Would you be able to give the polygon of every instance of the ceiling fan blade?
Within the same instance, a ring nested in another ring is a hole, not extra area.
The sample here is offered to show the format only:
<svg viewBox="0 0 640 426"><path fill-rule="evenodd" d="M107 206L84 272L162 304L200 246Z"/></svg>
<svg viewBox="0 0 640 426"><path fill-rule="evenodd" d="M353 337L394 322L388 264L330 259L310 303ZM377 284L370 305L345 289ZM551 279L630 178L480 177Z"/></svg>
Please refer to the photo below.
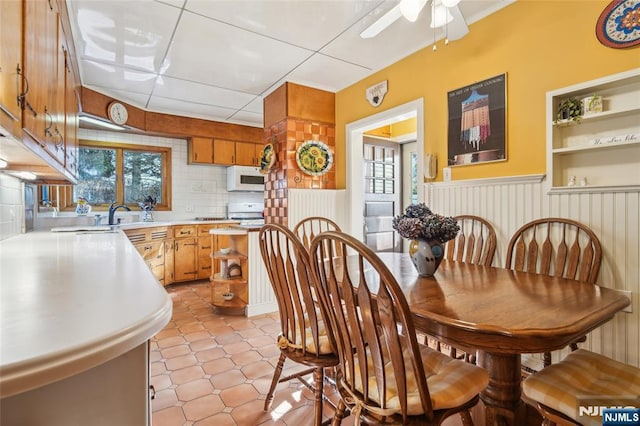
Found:
<svg viewBox="0 0 640 426"><path fill-rule="evenodd" d="M466 35L469 31L468 27L464 18L458 6L457 5L448 9L453 18L452 22L448 23L447 31L449 40L456 40L460 39Z"/></svg>
<svg viewBox="0 0 640 426"><path fill-rule="evenodd" d="M374 37L402 16L399 4L388 11L372 24L360 33L361 38L372 38Z"/></svg>

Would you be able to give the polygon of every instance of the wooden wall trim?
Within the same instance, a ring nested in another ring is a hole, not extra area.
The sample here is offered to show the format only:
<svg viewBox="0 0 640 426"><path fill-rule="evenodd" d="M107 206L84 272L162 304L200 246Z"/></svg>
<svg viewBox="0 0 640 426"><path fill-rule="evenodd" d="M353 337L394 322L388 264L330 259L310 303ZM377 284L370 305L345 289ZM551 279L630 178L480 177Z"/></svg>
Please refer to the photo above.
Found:
<svg viewBox="0 0 640 426"><path fill-rule="evenodd" d="M245 141L257 143L262 143L264 139L264 133L262 128L241 125L173 115L152 112L141 109L124 102L129 111L129 119L127 125L139 130L168 137L183 138L196 136L218 138L236 141ZM108 120L107 113L107 107L114 100L122 101L108 96L82 86L82 112Z"/></svg>

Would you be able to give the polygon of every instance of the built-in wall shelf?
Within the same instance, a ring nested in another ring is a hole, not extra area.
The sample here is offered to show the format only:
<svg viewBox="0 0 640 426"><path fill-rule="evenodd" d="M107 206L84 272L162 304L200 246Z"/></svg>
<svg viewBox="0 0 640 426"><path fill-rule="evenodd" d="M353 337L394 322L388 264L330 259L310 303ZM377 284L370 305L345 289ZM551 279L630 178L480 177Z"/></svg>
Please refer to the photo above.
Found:
<svg viewBox="0 0 640 426"><path fill-rule="evenodd" d="M571 192L621 192L637 191L640 187L640 67L628 71L548 92L546 101L547 173L550 184L550 192L556 193ZM558 105L564 100L574 98L585 101L595 95L602 97L602 111L583 115L578 121L557 120ZM585 185L580 184L586 179Z"/></svg>

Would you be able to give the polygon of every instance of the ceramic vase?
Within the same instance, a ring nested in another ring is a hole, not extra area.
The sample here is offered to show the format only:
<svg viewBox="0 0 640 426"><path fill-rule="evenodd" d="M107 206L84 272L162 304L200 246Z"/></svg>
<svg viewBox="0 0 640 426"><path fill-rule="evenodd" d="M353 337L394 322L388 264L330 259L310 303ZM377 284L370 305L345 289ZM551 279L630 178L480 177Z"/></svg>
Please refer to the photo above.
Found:
<svg viewBox="0 0 640 426"><path fill-rule="evenodd" d="M414 265L419 275L424 276L430 276L434 275L444 256L444 250L442 244L436 240L412 240L409 247L409 254Z"/></svg>

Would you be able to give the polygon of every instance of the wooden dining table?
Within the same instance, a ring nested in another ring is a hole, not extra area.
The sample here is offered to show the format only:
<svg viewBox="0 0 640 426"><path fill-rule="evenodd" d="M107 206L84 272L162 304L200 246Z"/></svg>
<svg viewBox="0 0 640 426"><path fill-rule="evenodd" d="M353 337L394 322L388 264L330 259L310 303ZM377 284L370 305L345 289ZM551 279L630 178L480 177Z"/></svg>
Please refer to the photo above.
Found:
<svg viewBox="0 0 640 426"><path fill-rule="evenodd" d="M444 260L433 277L419 277L407 253L379 253L380 257L389 268L402 288L412 312L416 330L453 346L478 351L478 364L489 372L490 383L480 396L486 408L486 425L524 425L524 405L521 399L521 354L546 352L562 348L612 319L616 313L628 305L631 301L619 292L596 285L556 277Z"/></svg>

